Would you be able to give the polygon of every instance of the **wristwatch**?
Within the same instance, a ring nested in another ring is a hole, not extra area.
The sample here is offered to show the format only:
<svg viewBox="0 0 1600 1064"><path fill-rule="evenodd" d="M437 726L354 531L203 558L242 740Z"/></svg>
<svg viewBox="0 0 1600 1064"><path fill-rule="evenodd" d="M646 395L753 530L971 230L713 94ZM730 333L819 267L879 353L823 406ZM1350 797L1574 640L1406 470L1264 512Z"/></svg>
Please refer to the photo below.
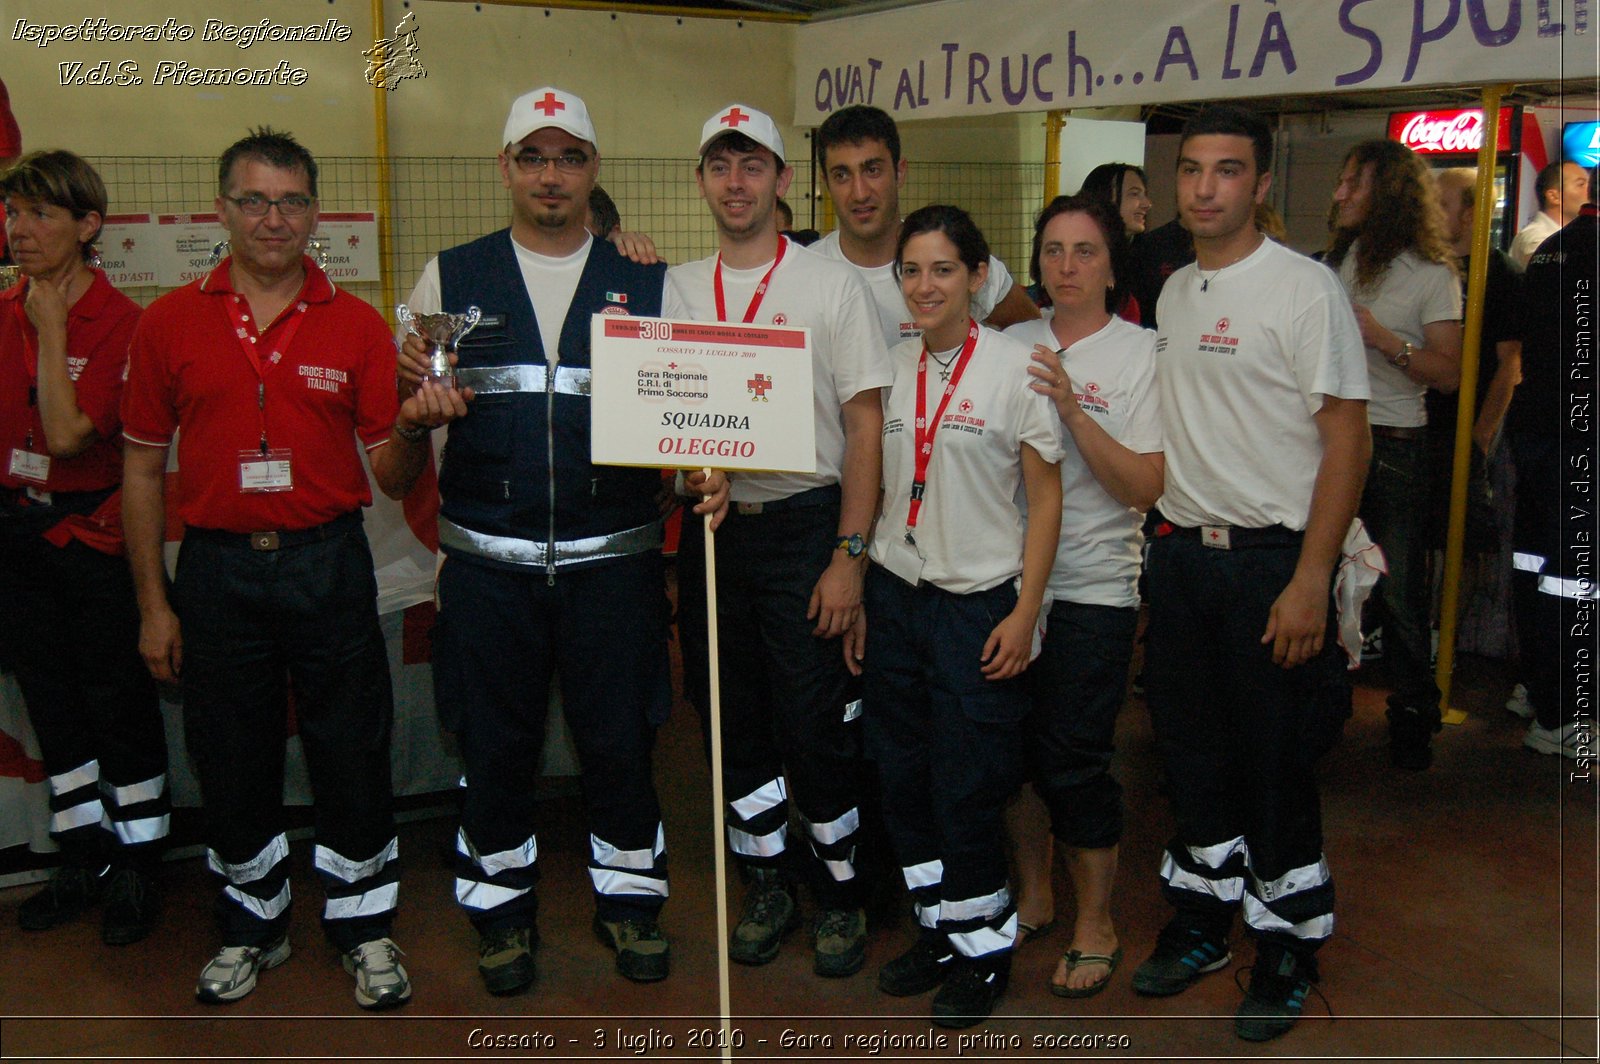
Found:
<svg viewBox="0 0 1600 1064"><path fill-rule="evenodd" d="M1396 355L1389 359L1390 363L1398 368L1404 369L1408 367L1416 350L1415 346L1409 342L1403 342L1401 349Z"/></svg>
<svg viewBox="0 0 1600 1064"><path fill-rule="evenodd" d="M866 543L863 536L859 533L854 533L848 536L841 536L836 539L834 546L836 550L844 550L849 558L853 559L861 557L866 551Z"/></svg>

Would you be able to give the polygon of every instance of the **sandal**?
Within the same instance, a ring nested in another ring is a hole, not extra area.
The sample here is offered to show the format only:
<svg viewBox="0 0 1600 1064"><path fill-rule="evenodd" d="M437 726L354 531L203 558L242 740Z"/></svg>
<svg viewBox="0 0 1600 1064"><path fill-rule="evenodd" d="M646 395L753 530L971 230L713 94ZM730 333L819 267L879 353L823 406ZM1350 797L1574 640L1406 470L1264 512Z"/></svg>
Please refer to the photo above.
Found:
<svg viewBox="0 0 1600 1064"><path fill-rule="evenodd" d="M1123 955L1123 951L1120 946L1109 955L1084 953L1075 949L1069 949L1063 956L1069 973L1082 966L1095 965L1105 966L1107 970L1104 977L1083 987L1073 987L1057 984L1052 980L1048 986L1053 995L1065 998L1079 999L1091 997L1101 992L1109 983Z"/></svg>
<svg viewBox="0 0 1600 1064"><path fill-rule="evenodd" d="M1019 920L1013 948L1020 948L1036 938L1040 938L1050 933L1056 925L1056 920L1052 918L1038 925L1034 925Z"/></svg>

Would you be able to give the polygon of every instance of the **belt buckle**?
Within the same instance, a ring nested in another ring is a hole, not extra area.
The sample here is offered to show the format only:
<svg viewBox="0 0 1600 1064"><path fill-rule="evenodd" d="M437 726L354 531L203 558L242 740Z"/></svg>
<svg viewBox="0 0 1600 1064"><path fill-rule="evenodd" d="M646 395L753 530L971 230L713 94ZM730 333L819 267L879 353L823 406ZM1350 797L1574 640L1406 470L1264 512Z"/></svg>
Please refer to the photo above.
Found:
<svg viewBox="0 0 1600 1064"><path fill-rule="evenodd" d="M251 532L249 539L251 548L256 551L277 551L281 545L278 531Z"/></svg>
<svg viewBox="0 0 1600 1064"><path fill-rule="evenodd" d="M739 502L735 504L738 514L749 516L750 515L760 515L764 509L764 504L761 502Z"/></svg>
<svg viewBox="0 0 1600 1064"><path fill-rule="evenodd" d="M1231 550L1230 526L1202 525L1200 529L1200 539L1203 545L1209 548L1224 550Z"/></svg>

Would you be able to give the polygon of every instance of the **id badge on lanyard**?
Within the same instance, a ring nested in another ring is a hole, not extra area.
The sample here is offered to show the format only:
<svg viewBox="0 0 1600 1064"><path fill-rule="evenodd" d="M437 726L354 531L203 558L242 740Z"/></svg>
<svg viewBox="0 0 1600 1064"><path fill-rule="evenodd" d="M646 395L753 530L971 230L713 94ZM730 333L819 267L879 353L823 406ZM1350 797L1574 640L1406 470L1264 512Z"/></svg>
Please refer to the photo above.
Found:
<svg viewBox="0 0 1600 1064"><path fill-rule="evenodd" d="M50 472L51 458L50 454L33 451L34 435L30 427L23 448L13 448L9 455L8 474L16 478L40 484L47 482ZM18 322L24 357L24 367L27 372L30 386L28 418L31 424L36 407L37 373L37 353L29 338L29 323L20 300L13 304L13 312Z"/></svg>
<svg viewBox="0 0 1600 1064"><path fill-rule="evenodd" d="M11 451L8 471L11 476L41 484L48 482L51 460L49 454L41 454L24 448L15 448Z"/></svg>
<svg viewBox="0 0 1600 1064"><path fill-rule="evenodd" d="M288 448L268 449L264 451L259 449L239 451L239 488L242 493L265 493L291 491L293 487L291 452Z"/></svg>
<svg viewBox="0 0 1600 1064"><path fill-rule="evenodd" d="M290 448L269 446L265 416L266 394L266 370L279 363L303 321L309 305L301 300L279 335L279 343L263 361L257 350L258 337L252 334L242 309L240 297L235 296L228 307L242 351L257 375L257 402L260 421L260 440L258 448L238 451L240 493L271 493L293 491L292 453Z"/></svg>

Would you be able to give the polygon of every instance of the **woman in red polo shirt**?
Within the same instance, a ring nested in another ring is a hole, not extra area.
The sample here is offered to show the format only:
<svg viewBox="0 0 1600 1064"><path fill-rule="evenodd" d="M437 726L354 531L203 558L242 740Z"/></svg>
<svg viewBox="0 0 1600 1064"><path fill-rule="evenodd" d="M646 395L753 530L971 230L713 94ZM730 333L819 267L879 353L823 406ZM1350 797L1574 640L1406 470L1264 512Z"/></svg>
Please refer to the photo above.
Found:
<svg viewBox="0 0 1600 1064"><path fill-rule="evenodd" d="M150 875L169 830L165 737L155 687L137 651L138 617L129 573L122 556L120 521L120 404L130 339L141 308L113 288L95 262L94 244L107 208L107 191L93 167L68 151L30 153L0 176L7 242L23 280L0 294L0 595L9 616L0 631L0 666L15 674L40 744L50 785L51 837L61 846L63 863L44 890L24 901L16 913L23 929L42 930L64 923L104 898L102 937L109 944L127 944L145 937L154 922L155 900Z"/></svg>

